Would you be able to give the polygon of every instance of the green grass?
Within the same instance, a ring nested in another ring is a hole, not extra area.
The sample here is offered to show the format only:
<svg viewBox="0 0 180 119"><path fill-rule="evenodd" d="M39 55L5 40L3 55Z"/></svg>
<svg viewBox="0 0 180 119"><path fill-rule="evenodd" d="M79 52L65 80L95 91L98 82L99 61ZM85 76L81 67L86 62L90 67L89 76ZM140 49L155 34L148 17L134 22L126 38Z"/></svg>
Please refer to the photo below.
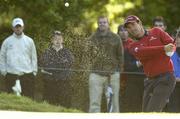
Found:
<svg viewBox="0 0 180 119"><path fill-rule="evenodd" d="M0 93L0 110L7 110L24 111L41 112L72 112L70 113L77 112L81 112L81 111L74 109L68 109L61 106L57 106L51 105L44 101L45 102L38 102L34 101L29 98L23 96L19 97L15 95L12 94Z"/></svg>

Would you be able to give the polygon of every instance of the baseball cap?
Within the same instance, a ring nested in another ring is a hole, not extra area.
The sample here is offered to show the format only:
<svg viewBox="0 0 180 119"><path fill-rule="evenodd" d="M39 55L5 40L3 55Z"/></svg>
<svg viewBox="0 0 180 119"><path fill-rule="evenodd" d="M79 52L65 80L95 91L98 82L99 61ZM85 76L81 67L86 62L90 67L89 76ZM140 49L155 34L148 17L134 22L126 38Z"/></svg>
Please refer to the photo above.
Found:
<svg viewBox="0 0 180 119"><path fill-rule="evenodd" d="M133 15L131 15L127 17L126 18L124 22L124 26L125 28L128 23L139 22L140 20L137 16Z"/></svg>
<svg viewBox="0 0 180 119"><path fill-rule="evenodd" d="M12 24L13 28L14 27L17 25L25 26L24 25L24 23L22 19L20 18L14 18Z"/></svg>

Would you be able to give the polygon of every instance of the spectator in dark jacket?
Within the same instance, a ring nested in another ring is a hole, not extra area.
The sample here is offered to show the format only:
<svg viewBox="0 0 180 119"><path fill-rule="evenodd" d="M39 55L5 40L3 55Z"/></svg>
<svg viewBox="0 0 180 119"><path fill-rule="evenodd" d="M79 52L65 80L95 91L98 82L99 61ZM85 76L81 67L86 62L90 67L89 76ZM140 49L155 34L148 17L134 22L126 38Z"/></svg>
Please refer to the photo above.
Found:
<svg viewBox="0 0 180 119"><path fill-rule="evenodd" d="M141 68L138 68L142 66L140 62L141 61L136 60L136 59L131 53L130 55L129 48L130 44L134 42L129 36L128 32L127 31L124 27L125 26L121 25L118 27L118 35L121 37L124 49L124 72L138 72L142 71Z"/></svg>
<svg viewBox="0 0 180 119"><path fill-rule="evenodd" d="M40 65L42 68L41 72L43 73L44 89L44 99L53 104L60 104L66 107L68 107L70 103L70 97L69 91L71 87L70 86L68 78L69 78L70 73L70 69L74 61L74 57L70 50L66 48L64 48L63 43L63 37L60 31L54 31L52 36L51 39L51 46L47 49L45 51L42 55L40 61Z"/></svg>
<svg viewBox="0 0 180 119"><path fill-rule="evenodd" d="M123 43L124 51L124 72L121 73L121 102L123 106L128 107L132 107L128 109L130 110L121 110L124 111L134 112L141 111L137 109L141 109L141 105L137 103L133 102L135 101L142 102L142 96L143 86L141 85L144 79L144 75L142 71L142 64L137 60L136 59L131 53L130 55L129 48L130 44L134 42L129 36L128 32L127 31L124 27L123 25L119 25L117 33L121 38Z"/></svg>

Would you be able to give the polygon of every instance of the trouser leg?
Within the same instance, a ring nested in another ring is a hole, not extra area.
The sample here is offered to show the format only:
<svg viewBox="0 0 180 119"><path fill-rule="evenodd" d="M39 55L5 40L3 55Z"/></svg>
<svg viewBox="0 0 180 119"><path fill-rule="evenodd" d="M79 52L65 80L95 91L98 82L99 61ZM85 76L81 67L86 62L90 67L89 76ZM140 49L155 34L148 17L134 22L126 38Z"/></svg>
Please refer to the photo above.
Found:
<svg viewBox="0 0 180 119"><path fill-rule="evenodd" d="M43 94L44 100L48 101L49 103L57 105L58 103L58 92L59 94L58 89L57 83L58 84L55 80L56 79L52 79L54 78L50 76L45 76L47 77L44 77L43 81L44 87Z"/></svg>
<svg viewBox="0 0 180 119"><path fill-rule="evenodd" d="M142 107L142 111L146 111L148 109L146 109L150 99L152 95L152 91L153 89L152 84L153 86L153 82L154 81L145 79L144 83L144 87L143 100Z"/></svg>
<svg viewBox="0 0 180 119"><path fill-rule="evenodd" d="M35 75L34 77L33 73L29 73L31 74L26 74L20 77L20 81L22 90L22 95L29 97L33 99L34 97L35 82Z"/></svg>
<svg viewBox="0 0 180 119"><path fill-rule="evenodd" d="M15 82L17 78L17 76L9 74L7 74L5 78L5 92L9 93L13 93L12 87L15 85Z"/></svg>
<svg viewBox="0 0 180 119"><path fill-rule="evenodd" d="M164 75L161 77L157 79L154 79L154 82L153 80L151 84L153 91L152 89L152 93L150 92L146 92L146 95L149 96L151 97L146 99L147 104L145 105L144 110L146 112L161 112L163 108L164 108L167 103L167 101L168 101L171 94L175 86L175 79L173 75L169 73L165 75Z"/></svg>
<svg viewBox="0 0 180 119"><path fill-rule="evenodd" d="M89 112L101 112L101 103L103 88L104 77L94 73L91 73L89 77L89 93L90 103Z"/></svg>
<svg viewBox="0 0 180 119"><path fill-rule="evenodd" d="M175 113L180 112L180 82L178 82L177 81L176 86L173 92L170 97L169 102L166 107L167 107L167 110L165 111L170 112L177 112Z"/></svg>
<svg viewBox="0 0 180 119"><path fill-rule="evenodd" d="M111 82L111 83L113 94L112 100L113 108L112 112L119 112L119 97L120 83L120 79L119 81L120 77L120 73L118 72L117 72L112 75L111 76L111 80L110 78Z"/></svg>

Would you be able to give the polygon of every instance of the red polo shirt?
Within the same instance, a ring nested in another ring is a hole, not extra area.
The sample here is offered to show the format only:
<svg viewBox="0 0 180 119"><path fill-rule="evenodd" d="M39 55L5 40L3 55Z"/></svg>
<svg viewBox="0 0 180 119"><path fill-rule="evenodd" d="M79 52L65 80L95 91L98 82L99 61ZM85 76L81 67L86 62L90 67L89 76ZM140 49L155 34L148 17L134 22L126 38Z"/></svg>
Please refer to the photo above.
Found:
<svg viewBox="0 0 180 119"><path fill-rule="evenodd" d="M164 45L168 44L169 43L173 43L174 45L174 39L168 35L169 34L156 27L151 29L143 36L143 37L136 42L132 43L130 46L130 52L143 64L143 68L145 73L148 77L152 77L157 76L162 73L168 72L172 72L173 70L173 65L171 60L169 56L166 56L164 49Z"/></svg>

